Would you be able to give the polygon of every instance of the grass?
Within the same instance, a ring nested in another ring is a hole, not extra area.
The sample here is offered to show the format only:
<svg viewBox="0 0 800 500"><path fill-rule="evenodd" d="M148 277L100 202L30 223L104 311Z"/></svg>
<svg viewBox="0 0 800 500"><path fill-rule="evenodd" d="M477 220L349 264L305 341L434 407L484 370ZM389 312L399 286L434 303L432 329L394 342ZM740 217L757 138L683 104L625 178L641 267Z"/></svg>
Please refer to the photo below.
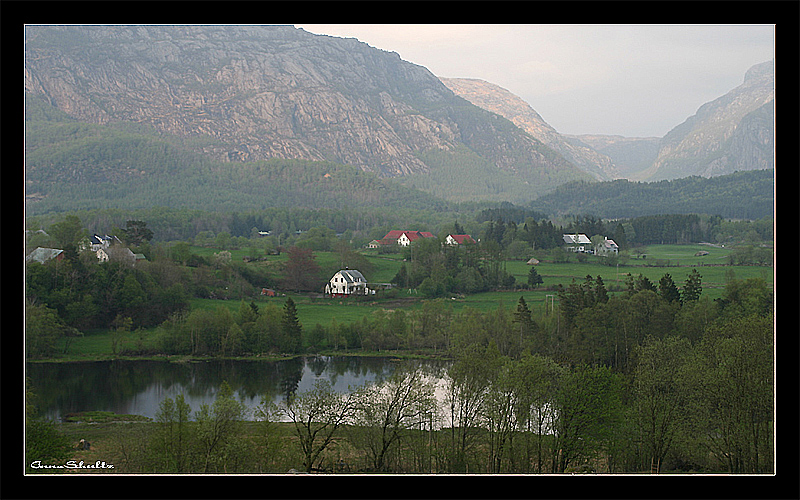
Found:
<svg viewBox="0 0 800 500"><path fill-rule="evenodd" d="M469 307L482 311L494 310L500 306L513 308L522 296L536 316L544 314L548 294L552 295L557 303L556 286L583 281L587 275L602 277L610 293L625 288L626 274L643 275L655 284L668 272L680 288L694 266L702 276L703 296L712 299L723 297L725 285L730 275L737 279L762 278L772 287L775 268L759 266L730 266L724 265L732 249L695 245L652 245L644 249L645 258L629 258L627 265L613 266L603 265L602 257L589 256L584 263L574 261L566 263L541 262L535 266L544 282L538 289L495 291L443 299L452 305L454 312ZM328 327L334 320L339 324L356 322L380 309L415 309L423 306L422 296L398 289L394 298L331 298L286 292L286 296L270 297L244 297L244 303L252 301L259 305L274 304L282 308L287 297L292 297L297 306L299 319L304 328L312 328L317 324ZM67 354L59 357L60 361L106 359L112 355L110 330L88 331L81 337L72 340ZM373 266L366 276L369 282L388 283L404 263L401 254L378 254L375 250L362 253ZM195 299L190 299L190 307L194 309L227 307L235 315L241 304L240 300ZM531 266L524 261L506 261L505 270L513 275L518 283L526 283ZM322 268L338 269L339 255L332 252L314 252ZM120 346L133 348L136 343L135 332L127 335ZM211 255L219 250L197 247L191 247L196 253ZM148 346L156 327L144 331L144 347ZM268 257L269 262L286 261L286 254ZM247 250L232 251L235 259L247 255ZM709 251L708 255L700 257L694 255L701 250Z"/></svg>

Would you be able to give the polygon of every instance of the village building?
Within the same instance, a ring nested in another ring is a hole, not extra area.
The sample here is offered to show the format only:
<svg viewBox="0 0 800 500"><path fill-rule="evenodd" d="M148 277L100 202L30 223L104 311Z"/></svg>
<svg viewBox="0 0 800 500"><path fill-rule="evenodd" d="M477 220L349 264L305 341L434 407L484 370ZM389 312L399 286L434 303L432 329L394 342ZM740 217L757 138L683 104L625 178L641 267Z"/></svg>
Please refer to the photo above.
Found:
<svg viewBox="0 0 800 500"><path fill-rule="evenodd" d="M372 240L368 245L369 248L379 248L396 244L402 246L408 246L413 242L423 238L435 238L435 235L429 232L402 230L392 230L379 240Z"/></svg>
<svg viewBox="0 0 800 500"><path fill-rule="evenodd" d="M347 297L353 295L367 295L375 292L367 288L367 282L363 275L357 270L344 269L337 272L325 286L325 294L335 297Z"/></svg>
<svg viewBox="0 0 800 500"><path fill-rule="evenodd" d="M590 239L584 234L563 234L563 240L567 246L565 247L569 251L583 253L583 252L590 253L592 244Z"/></svg>
<svg viewBox="0 0 800 500"><path fill-rule="evenodd" d="M617 255L619 251L618 245L611 239L604 237L604 241L599 245L596 246L594 250L596 255L608 256L609 255Z"/></svg>
<svg viewBox="0 0 800 500"><path fill-rule="evenodd" d="M477 242L470 236L466 234L454 235L450 234L445 239L445 243L448 245L452 245L454 246L466 244L473 244Z"/></svg>
<svg viewBox="0 0 800 500"><path fill-rule="evenodd" d="M38 262L42 264L53 259L60 261L64 259L65 255L63 249L57 249L38 247L26 257L26 263L34 262Z"/></svg>

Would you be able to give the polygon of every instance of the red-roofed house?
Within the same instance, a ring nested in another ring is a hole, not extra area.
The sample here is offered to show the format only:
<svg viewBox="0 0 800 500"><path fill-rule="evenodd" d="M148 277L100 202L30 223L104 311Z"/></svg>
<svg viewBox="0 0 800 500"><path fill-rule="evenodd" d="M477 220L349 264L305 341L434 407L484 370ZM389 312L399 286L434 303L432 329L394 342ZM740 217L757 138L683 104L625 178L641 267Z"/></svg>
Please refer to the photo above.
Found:
<svg viewBox="0 0 800 500"><path fill-rule="evenodd" d="M392 230L383 238L379 240L374 240L369 243L369 248L378 248L384 246L397 244L401 246L408 246L413 242L421 238L432 238L436 237L432 233L419 231L396 230Z"/></svg>
<svg viewBox="0 0 800 500"><path fill-rule="evenodd" d="M399 237L397 241L399 245L404 246L408 246L413 242L421 238L432 238L436 237L431 233L429 232L409 231L404 231Z"/></svg>
<svg viewBox="0 0 800 500"><path fill-rule="evenodd" d="M449 245L460 245L472 243L476 243L474 239L469 235L464 234L460 235L448 235L445 240L445 243Z"/></svg>

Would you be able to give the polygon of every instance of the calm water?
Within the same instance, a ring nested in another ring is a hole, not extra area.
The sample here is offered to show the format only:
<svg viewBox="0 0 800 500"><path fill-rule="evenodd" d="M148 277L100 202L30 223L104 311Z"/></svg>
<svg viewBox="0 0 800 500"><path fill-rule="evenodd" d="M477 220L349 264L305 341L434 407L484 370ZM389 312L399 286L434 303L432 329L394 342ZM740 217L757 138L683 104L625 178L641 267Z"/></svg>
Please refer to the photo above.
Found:
<svg viewBox="0 0 800 500"><path fill-rule="evenodd" d="M247 406L252 419L252 410L266 400L278 403L294 392L301 393L311 388L317 379L329 380L336 391L345 392L351 387L380 381L388 377L399 367L421 363L434 375L447 366L447 362L391 361L385 358L338 357L308 357L279 361L233 361L229 360L177 363L162 361L112 361L77 363L32 363L27 365L27 375L30 379L36 396L36 404L41 414L50 419L58 420L68 413L84 411L109 411L120 414L135 414L154 418L162 400L182 394L195 413L202 404L212 404L223 381L227 381L235 392L235 397Z"/></svg>

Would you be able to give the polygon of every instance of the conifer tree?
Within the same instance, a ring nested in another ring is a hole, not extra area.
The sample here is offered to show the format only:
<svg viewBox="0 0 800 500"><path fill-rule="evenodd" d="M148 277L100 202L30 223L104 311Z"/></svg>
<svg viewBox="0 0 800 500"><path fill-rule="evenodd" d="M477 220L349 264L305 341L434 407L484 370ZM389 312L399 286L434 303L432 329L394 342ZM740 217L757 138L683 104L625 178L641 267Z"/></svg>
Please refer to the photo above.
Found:
<svg viewBox="0 0 800 500"><path fill-rule="evenodd" d="M658 287L658 293L665 301L669 302L680 301L680 295L678 290L670 274L668 272L660 279Z"/></svg>
<svg viewBox="0 0 800 500"><path fill-rule="evenodd" d="M284 306L282 322L282 332L281 340L279 344L281 351L294 353L299 352L302 345L302 326L298 319L296 305L290 296Z"/></svg>
<svg viewBox="0 0 800 500"><path fill-rule="evenodd" d="M698 300L702 292L702 277L696 269L692 269L691 273L687 277L684 287L681 294L681 299L684 304L688 302L693 302Z"/></svg>

